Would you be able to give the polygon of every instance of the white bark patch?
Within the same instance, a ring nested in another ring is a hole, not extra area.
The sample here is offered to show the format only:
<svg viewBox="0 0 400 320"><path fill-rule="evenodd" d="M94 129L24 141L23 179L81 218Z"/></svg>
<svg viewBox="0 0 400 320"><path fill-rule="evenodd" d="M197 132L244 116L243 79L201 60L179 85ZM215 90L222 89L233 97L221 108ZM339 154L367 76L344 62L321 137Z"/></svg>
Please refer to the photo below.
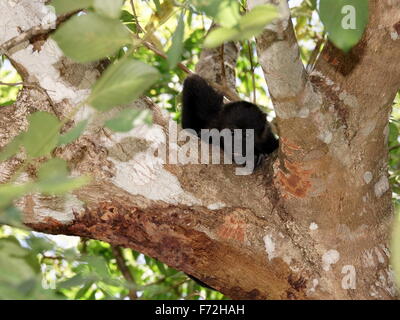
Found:
<svg viewBox="0 0 400 320"><path fill-rule="evenodd" d="M389 125L386 125L383 131L384 138L385 144L388 144L389 140Z"/></svg>
<svg viewBox="0 0 400 320"><path fill-rule="evenodd" d="M272 95L278 99L300 93L303 89L303 80L302 82L303 66L301 63L295 63L294 61L298 60L298 45L292 46L287 41L278 41L272 43L269 48L260 54L260 64L264 66L266 70L270 70L269 75L273 81L271 81L269 89ZM281 74L291 74L291 81L288 81L286 77L281 77ZM282 64L282 61L290 61L291 63ZM276 66L280 66L280 70L277 70ZM288 116L283 115L287 118Z"/></svg>
<svg viewBox="0 0 400 320"><path fill-rule="evenodd" d="M309 288L309 293L313 293L315 292L317 287L319 283L319 280L317 279L313 279L312 281L312 285L310 289Z"/></svg>
<svg viewBox="0 0 400 320"><path fill-rule="evenodd" d="M78 77L82 85L69 83L62 79L59 68L63 66L59 62L63 57L63 63L74 64L71 60L64 58L61 51L53 40L49 39L42 45L40 51L33 51L33 46L27 42L9 51L14 60L29 71L29 77L24 81L38 82L41 87L47 91L53 102L58 103L64 99L68 100L71 104L77 104L89 94L89 89L94 80L93 74L97 75L97 71L90 71L90 74L85 74L84 70L89 68L86 66L76 66L82 71L82 75ZM51 7L44 5L43 1L35 0L21 0L17 1L0 1L0 20L5 28L0 28L0 44L18 35L21 28L24 31L28 30L34 26L42 25L44 27L55 27L55 21L56 17Z"/></svg>
<svg viewBox="0 0 400 320"><path fill-rule="evenodd" d="M359 134L362 136L366 137L370 135L371 131L372 133L376 126L376 120L374 119L370 119L372 120L367 121L362 127Z"/></svg>
<svg viewBox="0 0 400 320"><path fill-rule="evenodd" d="M305 107L301 109L298 114L298 117L303 118L307 118L309 116L310 112L310 110L306 107Z"/></svg>
<svg viewBox="0 0 400 320"><path fill-rule="evenodd" d="M267 235L263 238L265 247L269 261L276 257L275 249L276 249L275 243L271 235Z"/></svg>
<svg viewBox="0 0 400 320"><path fill-rule="evenodd" d="M396 32L398 31L394 31L390 33L391 39L394 41L398 40L399 38L400 40L400 35Z"/></svg>
<svg viewBox="0 0 400 320"><path fill-rule="evenodd" d="M366 184L368 184L372 181L373 177L372 173L368 171L364 173L363 178Z"/></svg>
<svg viewBox="0 0 400 320"><path fill-rule="evenodd" d="M318 229L318 225L314 222L312 222L309 227L310 230L313 231L317 230Z"/></svg>
<svg viewBox="0 0 400 320"><path fill-rule="evenodd" d="M74 194L68 194L64 196L54 197L48 197L37 195L32 197L34 204L33 210L34 216L34 222L39 222L43 221L47 218L52 218L62 223L69 223L75 219L74 212L78 213L84 211L84 203L78 199Z"/></svg>
<svg viewBox="0 0 400 320"><path fill-rule="evenodd" d="M380 197L389 190L389 182L387 177L386 176L382 176L376 184L375 183L374 190L376 197Z"/></svg>
<svg viewBox="0 0 400 320"><path fill-rule="evenodd" d="M350 94L345 91L344 91L339 94L339 99L345 104L350 107L354 108L359 106L359 105L358 101L356 97Z"/></svg>
<svg viewBox="0 0 400 320"><path fill-rule="evenodd" d="M109 149L114 147L118 150L118 145L125 139L130 139L137 140L137 142L133 141L130 145L124 147L138 148L134 143L140 144L142 140L148 143L145 150L133 154L131 160L119 159L119 154L110 154L109 160L113 162L115 166L115 174L111 181L117 186L131 194L145 196L147 199L164 201L168 203L175 204L179 203L187 205L199 205L202 203L191 194L183 190L177 177L163 168L165 162L162 155L154 155L156 150L160 151L164 145L166 137L162 127L155 125L149 127L145 125L141 125L124 134L114 134L112 141L105 139L104 143ZM123 147L119 149L123 150Z"/></svg>
<svg viewBox="0 0 400 320"><path fill-rule="evenodd" d="M322 257L322 264L323 268L325 271L329 271L331 270L331 266L332 264L336 264L339 260L340 259L340 255L338 251L333 249L331 249L324 253L324 254Z"/></svg>
<svg viewBox="0 0 400 320"><path fill-rule="evenodd" d="M214 203L207 206L208 209L211 210L218 210L223 208L226 207L226 204L221 202L216 202L218 203Z"/></svg>
<svg viewBox="0 0 400 320"><path fill-rule="evenodd" d="M330 144L332 140L333 136L332 132L328 131L324 131L319 134L318 138L326 144Z"/></svg>

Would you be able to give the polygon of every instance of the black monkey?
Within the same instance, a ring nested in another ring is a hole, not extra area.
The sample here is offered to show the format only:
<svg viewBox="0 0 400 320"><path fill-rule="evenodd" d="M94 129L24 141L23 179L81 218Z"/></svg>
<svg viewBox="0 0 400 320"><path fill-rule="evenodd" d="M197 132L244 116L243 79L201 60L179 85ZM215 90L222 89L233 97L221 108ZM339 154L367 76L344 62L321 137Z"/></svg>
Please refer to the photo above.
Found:
<svg viewBox="0 0 400 320"><path fill-rule="evenodd" d="M272 133L270 125L266 118L266 114L259 109L256 105L245 101L241 101L224 104L222 95L214 90L203 78L197 75L191 75L184 81L183 94L182 127L185 129L194 129L199 137L201 129L216 129L220 130L227 129L242 129L242 156L245 156L246 150L246 133L245 129L254 129L254 153L255 157L254 162L256 166L260 163L264 155L270 154L278 148L279 142Z"/></svg>

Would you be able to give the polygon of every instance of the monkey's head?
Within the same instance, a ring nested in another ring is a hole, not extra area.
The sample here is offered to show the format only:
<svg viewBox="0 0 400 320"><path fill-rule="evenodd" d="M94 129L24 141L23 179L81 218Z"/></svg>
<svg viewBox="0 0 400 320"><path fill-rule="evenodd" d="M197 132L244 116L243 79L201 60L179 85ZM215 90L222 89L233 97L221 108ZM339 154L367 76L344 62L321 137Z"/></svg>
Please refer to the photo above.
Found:
<svg viewBox="0 0 400 320"><path fill-rule="evenodd" d="M256 157L265 154L270 154L278 148L279 143L273 134L269 123L267 120L266 115L257 105L244 101L239 101L224 105L219 118L220 130L228 128L229 129L242 129L242 155L244 156L246 153L247 142L246 129L254 129L254 152Z"/></svg>

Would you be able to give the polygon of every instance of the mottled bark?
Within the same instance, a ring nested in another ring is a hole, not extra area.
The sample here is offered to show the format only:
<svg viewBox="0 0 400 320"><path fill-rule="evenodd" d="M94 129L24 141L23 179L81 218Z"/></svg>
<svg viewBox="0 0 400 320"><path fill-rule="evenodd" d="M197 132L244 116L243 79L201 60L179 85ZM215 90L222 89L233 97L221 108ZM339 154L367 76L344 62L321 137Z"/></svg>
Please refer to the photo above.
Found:
<svg viewBox="0 0 400 320"><path fill-rule="evenodd" d="M389 253L387 248L392 210L387 173L387 128L390 104L400 86L399 67L400 43L397 25L400 20L400 0L370 0L371 20L364 38L348 57L328 45L311 74L307 74L299 58L297 44L285 2L281 4L284 14L279 22L267 29L257 40L260 59L278 118L281 146L279 152L268 159L262 168L250 176L236 176L232 165L165 165L150 151L165 144L164 130L167 126L164 115L146 98L136 101L133 105L155 109L158 121L151 127L140 126L125 134L114 134L100 127L101 118L109 115L96 116L86 132L77 142L56 150L54 154L67 160L73 175L89 173L94 177L90 185L65 197L28 196L17 203L25 211L25 223L38 231L76 235L103 240L140 251L194 276L233 298L284 299L345 299L394 298L395 293L388 262ZM42 90L24 89L14 105L0 109L0 147L27 126L26 116L36 110L57 111L61 118L86 96L99 73L97 64L79 65L64 57L51 39L38 44L27 42L8 51L9 56L24 76L24 81L35 82L49 94L44 96ZM18 35L18 27L26 30L44 23L51 13L45 11L42 0L0 1L0 45ZM203 52L197 71L210 80L218 82L226 80L227 87L234 88L234 68L238 47L229 43L222 49ZM6 182L25 156L21 154L0 165L0 183ZM86 106L74 119L80 120L93 111ZM21 179L33 177L36 171L32 166ZM249 1L250 6L263 1Z"/></svg>

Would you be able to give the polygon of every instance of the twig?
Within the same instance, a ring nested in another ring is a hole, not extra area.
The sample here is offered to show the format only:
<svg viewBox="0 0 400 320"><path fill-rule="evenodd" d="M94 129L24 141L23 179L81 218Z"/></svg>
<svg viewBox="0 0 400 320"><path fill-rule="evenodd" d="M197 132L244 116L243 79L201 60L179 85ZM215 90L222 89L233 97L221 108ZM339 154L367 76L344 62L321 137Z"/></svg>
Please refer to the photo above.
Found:
<svg viewBox="0 0 400 320"><path fill-rule="evenodd" d="M0 85L5 86L23 86L24 84L23 82L11 83L7 83L0 81Z"/></svg>
<svg viewBox="0 0 400 320"><path fill-rule="evenodd" d="M223 44L220 46L221 64L221 74L223 81L223 85L226 86L227 86L227 81L226 74L225 63L224 59L225 59L224 53L225 49L225 44Z"/></svg>
<svg viewBox="0 0 400 320"><path fill-rule="evenodd" d="M130 2L133 14L135 19L136 29L136 33L138 36L139 32L145 33L144 32L144 31L140 24L139 23L137 14L135 8L133 0L130 0Z"/></svg>
<svg viewBox="0 0 400 320"><path fill-rule="evenodd" d="M167 59L167 55L163 52L156 48L154 45L147 41L143 41L144 46L148 48L148 49L152 51L157 55L165 59ZM186 73L191 74L193 74L193 72L187 67L183 64L182 63L178 63L178 65L177 65L180 69Z"/></svg>
<svg viewBox="0 0 400 320"><path fill-rule="evenodd" d="M60 24L68 19L73 15L79 11L75 11L58 17L56 23L52 23L45 25L41 25L35 26L24 32L8 40L0 45L0 54L7 54L8 51L22 43L31 39L38 36L48 34L54 31Z"/></svg>
<svg viewBox="0 0 400 320"><path fill-rule="evenodd" d="M123 256L122 249L119 247L115 246L111 246L112 252L114 256L116 259L117 265L122 274L128 283L133 284L135 284L135 281L127 266L126 265L125 259ZM129 289L129 291L128 295L131 300L136 300L137 298L137 294L135 290L131 289Z"/></svg>
<svg viewBox="0 0 400 320"><path fill-rule="evenodd" d="M400 144L398 144L389 148L389 152L390 152L398 148L400 148Z"/></svg>
<svg viewBox="0 0 400 320"><path fill-rule="evenodd" d="M250 39L246 42L248 43L249 57L251 68L252 83L253 89L253 103L256 104L256 88L255 73L254 75L255 70L254 65L252 48Z"/></svg>
<svg viewBox="0 0 400 320"><path fill-rule="evenodd" d="M310 73L314 67L314 65L318 57L321 50L321 48L324 43L324 38L319 38L315 47L310 57L306 68L307 72L309 72Z"/></svg>
<svg viewBox="0 0 400 320"><path fill-rule="evenodd" d="M227 98L231 101L236 101L241 100L240 97L229 88L225 85L220 85L216 83L210 81L210 85L214 87L216 89L224 94L226 98ZM147 41L143 41L144 46L155 53L157 55L163 58L163 59L167 59L167 55L163 52L156 48L154 45ZM176 66L189 75L194 74L189 68L182 63L181 62Z"/></svg>
<svg viewBox="0 0 400 320"><path fill-rule="evenodd" d="M7 86L23 86L23 87L36 89L46 96L49 103L55 115L60 119L61 116L57 110L53 102L46 89L42 88L39 84L35 83L20 82L12 83L7 83L0 81L0 85Z"/></svg>

